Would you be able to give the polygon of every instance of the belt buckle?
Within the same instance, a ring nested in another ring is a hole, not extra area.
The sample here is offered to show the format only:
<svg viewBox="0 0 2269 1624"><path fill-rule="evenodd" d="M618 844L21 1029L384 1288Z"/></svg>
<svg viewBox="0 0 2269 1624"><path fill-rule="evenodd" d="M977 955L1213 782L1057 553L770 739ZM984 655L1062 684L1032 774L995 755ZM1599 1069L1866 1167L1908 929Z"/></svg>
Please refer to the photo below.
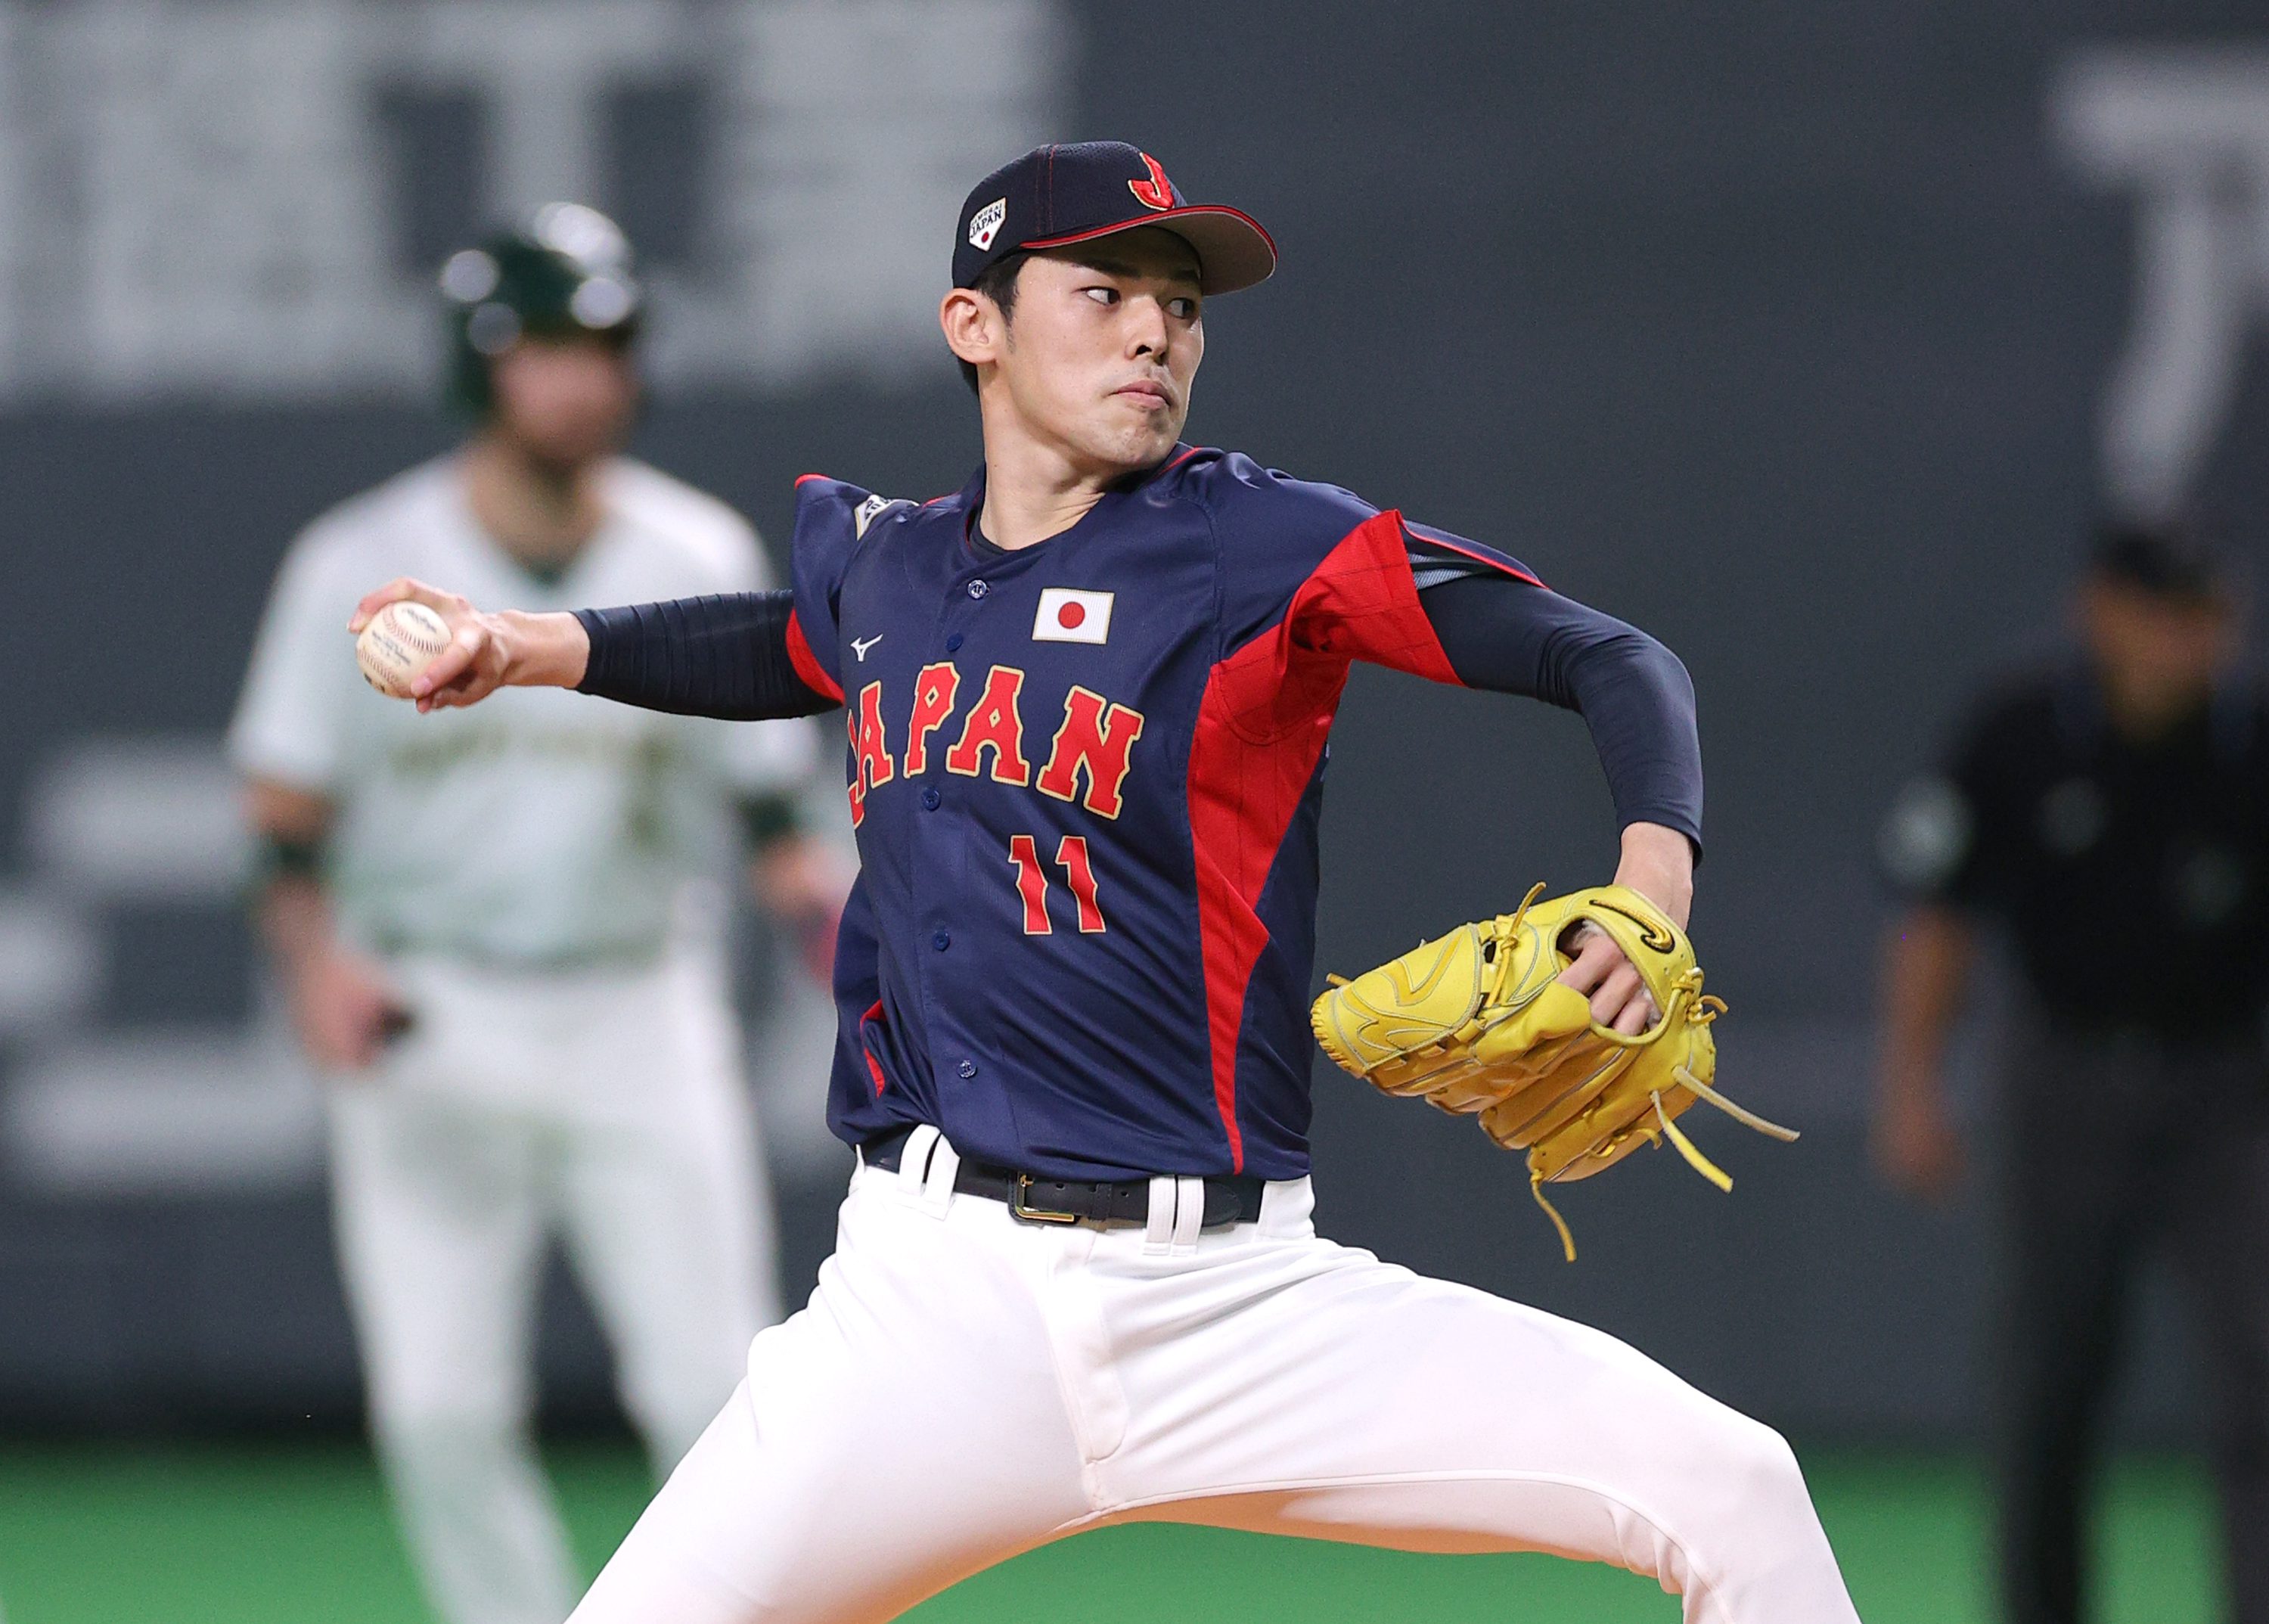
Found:
<svg viewBox="0 0 2269 1624"><path fill-rule="evenodd" d="M1033 1180L1030 1174L1019 1172L1016 1178L1015 1193L1010 1203L1012 1213L1018 1217L1046 1223L1076 1224L1082 1221L1083 1214L1070 1212L1039 1209L1029 1206L1026 1197Z"/></svg>

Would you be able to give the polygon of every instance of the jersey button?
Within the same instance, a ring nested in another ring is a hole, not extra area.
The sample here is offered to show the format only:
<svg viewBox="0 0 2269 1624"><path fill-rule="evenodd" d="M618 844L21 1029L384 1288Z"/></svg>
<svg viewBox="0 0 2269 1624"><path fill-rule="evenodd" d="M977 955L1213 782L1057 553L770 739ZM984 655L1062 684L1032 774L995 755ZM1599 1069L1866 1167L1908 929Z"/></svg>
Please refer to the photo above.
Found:
<svg viewBox="0 0 2269 1624"><path fill-rule="evenodd" d="M949 635L945 640L944 648L950 653L957 652L962 645L964 640L963 634L957 631Z"/></svg>
<svg viewBox="0 0 2269 1624"><path fill-rule="evenodd" d="M967 587L968 595L974 600L983 599L989 591L989 585L986 580L980 579L969 581Z"/></svg>
<svg viewBox="0 0 2269 1624"><path fill-rule="evenodd" d="M957 1074L964 1079L972 1078L979 1069L973 1060L963 1059L957 1067Z"/></svg>
<svg viewBox="0 0 2269 1624"><path fill-rule="evenodd" d="M934 786L924 790L921 795L922 804L926 809L936 809L940 804L941 799L940 794Z"/></svg>
<svg viewBox="0 0 2269 1624"><path fill-rule="evenodd" d="M950 938L949 933L940 930L932 936L932 942L935 949L942 952L950 947Z"/></svg>

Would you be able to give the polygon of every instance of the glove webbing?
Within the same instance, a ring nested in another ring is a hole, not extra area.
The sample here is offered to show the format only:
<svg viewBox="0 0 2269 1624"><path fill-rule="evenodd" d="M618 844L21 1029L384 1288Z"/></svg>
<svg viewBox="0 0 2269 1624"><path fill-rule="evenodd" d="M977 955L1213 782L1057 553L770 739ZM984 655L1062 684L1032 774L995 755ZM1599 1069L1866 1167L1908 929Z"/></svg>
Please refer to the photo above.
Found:
<svg viewBox="0 0 2269 1624"><path fill-rule="evenodd" d="M1789 1143L1801 1137L1799 1132L1774 1123L1732 1102L1695 1077L1688 1068L1679 1065L1673 1073L1681 1087L1751 1128ZM1675 1125L1664 1110L1659 1089L1651 1093L1658 1125L1688 1163L1723 1192L1731 1192L1733 1178L1708 1159ZM1563 1242L1565 1259L1572 1263L1577 1257L1572 1234L1563 1218L1542 1194L1542 1174L1532 1170L1532 1196L1552 1221ZM1641 1124L1634 1126L1652 1143L1657 1141L1654 1129ZM1704 1001L1718 1008L1705 1011L1709 1019L1723 1009L1723 1004L1711 996Z"/></svg>

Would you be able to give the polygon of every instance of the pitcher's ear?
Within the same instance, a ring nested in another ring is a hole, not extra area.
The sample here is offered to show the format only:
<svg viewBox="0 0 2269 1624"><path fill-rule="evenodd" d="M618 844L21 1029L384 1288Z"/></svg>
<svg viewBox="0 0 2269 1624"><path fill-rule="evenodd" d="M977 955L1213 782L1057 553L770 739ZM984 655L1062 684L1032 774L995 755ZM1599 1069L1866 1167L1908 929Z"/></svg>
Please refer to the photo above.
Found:
<svg viewBox="0 0 2269 1624"><path fill-rule="evenodd" d="M1006 325L1001 312L992 300L974 291L957 288L950 291L942 300L939 312L940 324L950 349L957 359L973 365L996 360Z"/></svg>

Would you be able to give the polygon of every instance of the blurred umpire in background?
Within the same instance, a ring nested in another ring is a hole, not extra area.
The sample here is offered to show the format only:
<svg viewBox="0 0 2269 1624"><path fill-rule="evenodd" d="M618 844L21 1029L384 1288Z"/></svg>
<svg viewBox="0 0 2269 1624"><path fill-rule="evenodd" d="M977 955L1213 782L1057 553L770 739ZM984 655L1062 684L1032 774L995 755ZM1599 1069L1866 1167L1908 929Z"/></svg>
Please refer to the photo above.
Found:
<svg viewBox="0 0 2269 1624"><path fill-rule="evenodd" d="M2011 1247L2004 1290L2001 1495L2003 1576L2009 1616L2019 1624L2075 1624L2081 1613L2081 1506L2132 1281L2147 1244L2166 1242L2194 1303L2212 1369L2214 1459L2222 1498L2234 1617L2269 1624L2269 1072L2265 1072L2265 1006L2269 1006L2269 709L2256 684L2235 680L2240 604L2207 538L2171 527L2111 530L2102 538L2075 596L2080 648L2061 664L2013 677L1984 698L1938 774L1908 786L1885 828L1884 859L1910 903L1888 939L1876 1148L1887 1173L1908 1189L1938 1193L1958 1177L1962 1151L1941 1081L1947 1037L1970 988L1977 926L1989 918L2005 927L2019 972L2021 1009L2007 1046L2006 1194Z"/></svg>
<svg viewBox="0 0 2269 1624"><path fill-rule="evenodd" d="M634 416L639 292L620 232L588 207L551 204L521 231L454 255L444 269L454 393L476 422L461 451L410 470L320 518L291 548L273 590L230 739L268 867L261 917L306 1052L329 1077L335 1219L380 1455L428 1597L451 1624L558 1624L582 1588L528 1436L533 1309L548 1239L556 1229L615 1348L624 1404L665 1473L735 1386L754 1332L774 1318L771 1222L715 930L719 871L745 823L759 896L816 944L828 935L847 881L831 852L799 833L790 808L817 752L808 722L740 726L585 703L571 693L519 691L480 710L426 718L366 688L344 628L367 581L402 574L477 582L487 599L535 608L754 591L771 585L754 532L727 506L617 452Z"/></svg>

